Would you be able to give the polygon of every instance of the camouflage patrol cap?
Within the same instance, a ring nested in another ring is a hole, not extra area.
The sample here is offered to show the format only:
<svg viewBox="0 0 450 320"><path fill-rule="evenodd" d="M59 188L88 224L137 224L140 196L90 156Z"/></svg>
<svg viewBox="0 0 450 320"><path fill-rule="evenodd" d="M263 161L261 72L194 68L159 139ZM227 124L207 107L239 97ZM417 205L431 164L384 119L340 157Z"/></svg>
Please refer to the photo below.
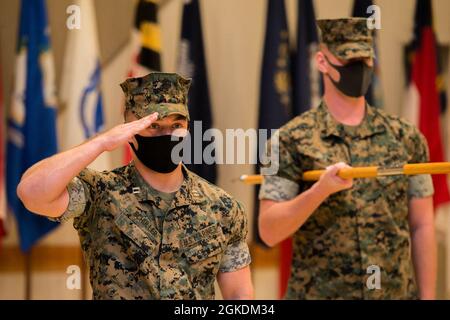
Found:
<svg viewBox="0 0 450 320"><path fill-rule="evenodd" d="M344 60L347 60L355 58L366 58L375 57L373 46L373 31L367 27L367 18L342 18L340 19L329 19L317 20L317 24L320 30L320 34L321 42L327 45L328 49L337 57Z"/></svg>
<svg viewBox="0 0 450 320"><path fill-rule="evenodd" d="M120 84L126 98L126 111L131 111L138 119L157 111L160 119L172 114L180 114L184 116L189 120L189 112L187 107L188 93L191 81L175 73L166 73L154 72L143 77L135 78L129 78Z"/></svg>

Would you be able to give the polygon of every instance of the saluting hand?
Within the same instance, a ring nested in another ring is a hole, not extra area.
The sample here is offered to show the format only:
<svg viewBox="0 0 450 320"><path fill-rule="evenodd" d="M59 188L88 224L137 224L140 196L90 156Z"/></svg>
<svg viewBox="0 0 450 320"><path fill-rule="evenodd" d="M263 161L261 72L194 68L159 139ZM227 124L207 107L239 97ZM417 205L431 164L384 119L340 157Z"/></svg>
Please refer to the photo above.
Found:
<svg viewBox="0 0 450 320"><path fill-rule="evenodd" d="M99 135L96 139L100 140L105 151L111 151L133 139L136 134L150 126L153 122L157 120L158 114L156 111L155 113L134 121L118 125L111 129Z"/></svg>

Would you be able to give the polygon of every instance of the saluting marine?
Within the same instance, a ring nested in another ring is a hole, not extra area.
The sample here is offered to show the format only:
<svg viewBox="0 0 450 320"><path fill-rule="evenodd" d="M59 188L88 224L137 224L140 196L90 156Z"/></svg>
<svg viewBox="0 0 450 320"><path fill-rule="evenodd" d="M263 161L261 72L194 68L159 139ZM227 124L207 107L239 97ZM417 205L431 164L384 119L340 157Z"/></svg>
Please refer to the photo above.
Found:
<svg viewBox="0 0 450 320"><path fill-rule="evenodd" d="M173 136L183 139L188 129L189 114L187 106L187 98L190 81L176 74L152 73L144 77L127 79L121 86L126 97L125 123L97 136L81 145L41 161L25 172L18 188L18 195L28 209L58 221L65 221L73 218L73 225L78 232L85 259L89 269L94 299L211 299L215 298L214 283L216 277L224 299L250 299L253 295L249 265L251 260L246 240L248 230L246 216L242 205L224 191L191 172L180 162L174 162L170 155L178 142ZM102 153L118 148L129 142L133 150L133 162L111 171L98 172L86 167Z"/></svg>

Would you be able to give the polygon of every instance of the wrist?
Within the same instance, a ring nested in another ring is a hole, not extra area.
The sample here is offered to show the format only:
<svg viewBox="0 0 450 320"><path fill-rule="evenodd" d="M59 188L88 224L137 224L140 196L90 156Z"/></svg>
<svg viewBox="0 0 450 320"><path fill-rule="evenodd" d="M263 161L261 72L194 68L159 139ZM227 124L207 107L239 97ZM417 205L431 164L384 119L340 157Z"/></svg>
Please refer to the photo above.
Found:
<svg viewBox="0 0 450 320"><path fill-rule="evenodd" d="M100 134L96 136L89 141L97 151L99 154L103 152L107 151L105 138L104 137L102 134Z"/></svg>
<svg viewBox="0 0 450 320"><path fill-rule="evenodd" d="M313 185L310 190L311 190L312 193L322 201L329 197L331 194L327 188L324 188L320 181L319 181L314 184Z"/></svg>

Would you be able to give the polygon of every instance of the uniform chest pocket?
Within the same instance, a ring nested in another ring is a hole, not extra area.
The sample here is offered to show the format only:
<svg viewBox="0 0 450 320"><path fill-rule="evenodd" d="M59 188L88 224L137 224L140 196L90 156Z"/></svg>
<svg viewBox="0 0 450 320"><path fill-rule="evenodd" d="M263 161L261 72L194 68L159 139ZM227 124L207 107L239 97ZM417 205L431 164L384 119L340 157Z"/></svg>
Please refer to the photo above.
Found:
<svg viewBox="0 0 450 320"><path fill-rule="evenodd" d="M216 239L210 239L206 245L197 245L192 248L188 249L185 253L187 260L192 264L204 261L209 258L215 257L219 255L223 251L221 242Z"/></svg>
<svg viewBox="0 0 450 320"><path fill-rule="evenodd" d="M221 228L217 224L213 224L181 240L181 244L183 247L183 255L185 258L183 265L191 283L199 290L205 292L205 294L214 290L214 281L219 270L223 255L225 244L224 237Z"/></svg>
<svg viewBox="0 0 450 320"><path fill-rule="evenodd" d="M402 175L396 175L392 176L388 176L382 177L377 178L378 183L380 186L380 191L387 203L391 207L395 207L399 205L406 205L405 201L407 200L407 194L409 182L408 176Z"/></svg>
<svg viewBox="0 0 450 320"><path fill-rule="evenodd" d="M224 236L222 232L221 228L217 223L206 227L182 239L181 243L184 249L184 253L188 262L192 264L207 260L207 259L215 257L219 257L223 250L225 242Z"/></svg>
<svg viewBox="0 0 450 320"><path fill-rule="evenodd" d="M328 166L332 165L336 163L341 162L349 163L348 151L343 143L337 143L335 144L327 144L322 145L318 148L303 148L302 153L301 159L303 170L319 170L324 169Z"/></svg>
<svg viewBox="0 0 450 320"><path fill-rule="evenodd" d="M378 177L377 180L380 185L382 189L391 188L406 188L408 183L408 177L404 175L393 175L391 176L386 176Z"/></svg>
<svg viewBox="0 0 450 320"><path fill-rule="evenodd" d="M125 213L121 213L115 220L116 225L122 233L136 245L143 250L149 254L156 251L159 246L160 241L159 233L154 227L142 225L143 224L130 218ZM130 242L124 241L124 245Z"/></svg>

